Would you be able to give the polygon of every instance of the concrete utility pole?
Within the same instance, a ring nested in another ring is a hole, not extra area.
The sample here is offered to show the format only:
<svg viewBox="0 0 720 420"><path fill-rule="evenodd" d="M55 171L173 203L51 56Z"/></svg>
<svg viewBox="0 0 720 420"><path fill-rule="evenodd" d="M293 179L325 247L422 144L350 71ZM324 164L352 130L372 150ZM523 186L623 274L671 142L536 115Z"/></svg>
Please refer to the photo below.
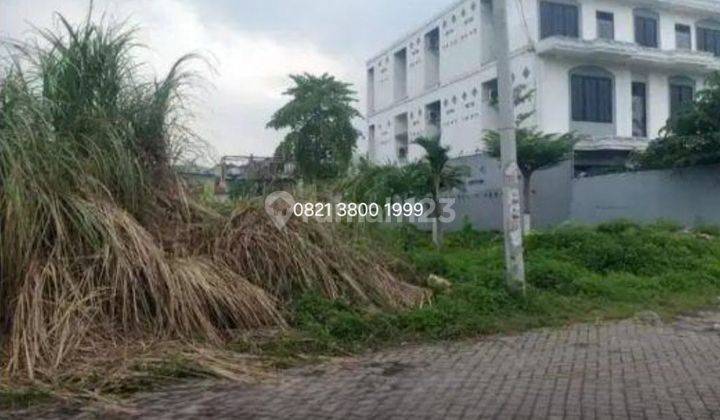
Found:
<svg viewBox="0 0 720 420"><path fill-rule="evenodd" d="M499 130L501 137L501 157L503 180L503 217L505 245L506 279L508 287L511 292L524 295L526 290L523 248L522 214L520 192L520 173L517 161L514 92L511 74L506 0L493 0L493 9L495 28L495 40L497 61L499 114Z"/></svg>

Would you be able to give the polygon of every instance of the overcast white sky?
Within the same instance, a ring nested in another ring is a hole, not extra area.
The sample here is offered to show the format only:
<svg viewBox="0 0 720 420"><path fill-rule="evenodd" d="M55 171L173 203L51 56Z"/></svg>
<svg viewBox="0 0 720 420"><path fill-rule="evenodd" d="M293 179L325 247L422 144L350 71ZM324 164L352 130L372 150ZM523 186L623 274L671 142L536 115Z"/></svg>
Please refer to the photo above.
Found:
<svg viewBox="0 0 720 420"><path fill-rule="evenodd" d="M205 73L212 86L198 100L196 129L222 154L242 154L271 155L283 135L264 128L273 112L285 102L282 93L288 85L287 74L302 72L319 73L327 72L354 84L361 100L357 107L364 112L364 90L365 60L448 5L453 0L94 0L96 15L105 13L113 20L129 19L140 27L140 39L148 48L141 59L148 61L157 72L164 72L175 59L187 52L200 52L214 61L216 74ZM49 27L55 24L52 13L57 11L76 22L86 16L89 0L0 0L0 37L23 38L28 36L31 26Z"/></svg>

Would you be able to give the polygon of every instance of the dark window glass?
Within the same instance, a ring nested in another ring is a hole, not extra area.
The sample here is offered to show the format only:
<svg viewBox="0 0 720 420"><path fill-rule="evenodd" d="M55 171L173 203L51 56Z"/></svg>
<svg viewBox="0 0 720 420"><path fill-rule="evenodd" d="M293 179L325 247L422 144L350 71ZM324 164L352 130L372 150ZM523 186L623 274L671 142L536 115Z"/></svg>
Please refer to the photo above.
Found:
<svg viewBox="0 0 720 420"><path fill-rule="evenodd" d="M613 101L612 82L611 78L593 76L573 75L571 78L572 121L586 122L609 123L613 123Z"/></svg>
<svg viewBox="0 0 720 420"><path fill-rule="evenodd" d="M693 102L694 98L694 89L692 86L681 84L671 84L670 89L670 113L672 118L677 117L687 106Z"/></svg>
<svg viewBox="0 0 720 420"><path fill-rule="evenodd" d="M635 16L635 33L636 43L642 46L657 48L658 46L658 24L657 19L643 16Z"/></svg>
<svg viewBox="0 0 720 420"><path fill-rule="evenodd" d="M676 49L692 49L691 34L691 30L690 26L686 25L679 24L675 26L676 36Z"/></svg>
<svg viewBox="0 0 720 420"><path fill-rule="evenodd" d="M499 90L498 85L498 79L493 79L489 81L482 84L483 89L483 94L484 100L492 105L496 105L498 101L498 94Z"/></svg>
<svg viewBox="0 0 720 420"><path fill-rule="evenodd" d="M541 38L545 38L556 35L570 37L579 37L579 18L578 7L574 5L548 2L541 2Z"/></svg>
<svg viewBox="0 0 720 420"><path fill-rule="evenodd" d="M633 132L633 137L647 137L647 97L646 84L641 82L632 82L632 110Z"/></svg>
<svg viewBox="0 0 720 420"><path fill-rule="evenodd" d="M614 35L614 16L612 13L602 12L597 12L597 34L598 38L603 39L613 40L615 36Z"/></svg>
<svg viewBox="0 0 720 420"><path fill-rule="evenodd" d="M720 30L699 27L697 28L698 46L698 50L707 52L711 52L717 56L720 56Z"/></svg>

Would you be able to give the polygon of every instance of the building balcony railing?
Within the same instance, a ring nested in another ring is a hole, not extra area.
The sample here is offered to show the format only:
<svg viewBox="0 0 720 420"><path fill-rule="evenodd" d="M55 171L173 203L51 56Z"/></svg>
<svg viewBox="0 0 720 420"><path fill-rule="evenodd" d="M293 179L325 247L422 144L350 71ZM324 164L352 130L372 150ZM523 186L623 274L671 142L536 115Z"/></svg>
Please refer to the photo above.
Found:
<svg viewBox="0 0 720 420"><path fill-rule="evenodd" d="M580 59L586 62L602 64L606 63L615 64L649 66L653 68L682 72L708 72L720 69L720 58L716 57L711 53L689 50L666 50L644 47L631 43L608 40L586 40L564 37L550 37L539 42L536 49L539 56L544 56Z"/></svg>

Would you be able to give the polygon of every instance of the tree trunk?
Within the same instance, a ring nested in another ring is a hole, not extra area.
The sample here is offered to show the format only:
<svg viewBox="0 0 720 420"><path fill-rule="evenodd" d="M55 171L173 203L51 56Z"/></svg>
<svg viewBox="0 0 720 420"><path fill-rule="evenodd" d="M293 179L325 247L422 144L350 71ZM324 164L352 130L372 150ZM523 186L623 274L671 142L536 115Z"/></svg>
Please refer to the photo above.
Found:
<svg viewBox="0 0 720 420"><path fill-rule="evenodd" d="M441 248L441 238L439 218L437 216L433 218L432 227L432 239L435 246L438 250Z"/></svg>
<svg viewBox="0 0 720 420"><path fill-rule="evenodd" d="M441 212L439 200L439 180L434 180L434 187L433 198L435 209L434 208L433 229L433 242L438 250L442 247L443 236L442 227L440 221Z"/></svg>
<svg viewBox="0 0 720 420"><path fill-rule="evenodd" d="M530 234L531 228L531 198L532 194L531 189L531 174L527 175L523 175L523 234L526 236Z"/></svg>

